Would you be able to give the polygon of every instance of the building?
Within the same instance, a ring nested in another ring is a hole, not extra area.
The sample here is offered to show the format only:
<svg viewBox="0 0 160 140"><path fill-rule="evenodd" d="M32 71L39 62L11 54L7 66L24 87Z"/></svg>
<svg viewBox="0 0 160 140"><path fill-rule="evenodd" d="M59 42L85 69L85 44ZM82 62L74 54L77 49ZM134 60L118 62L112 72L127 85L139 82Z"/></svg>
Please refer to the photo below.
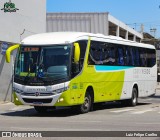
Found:
<svg viewBox="0 0 160 140"><path fill-rule="evenodd" d="M5 51L10 45L18 43L25 37L34 34L44 32L46 31L46 0L1 0L0 3L0 54L0 101L6 100L10 100L11 96L10 97L11 86L12 72L14 56L12 56L12 62L9 64L5 63ZM13 55L15 54L14 52Z"/></svg>
<svg viewBox="0 0 160 140"><path fill-rule="evenodd" d="M118 20L114 17L110 15L110 14L106 12L107 13L47 13L47 29L46 27L47 32L64 31L76 31L85 32L98 33L106 35L112 35L135 41L140 42L142 38L143 40L143 35L135 30L128 26L124 23Z"/></svg>

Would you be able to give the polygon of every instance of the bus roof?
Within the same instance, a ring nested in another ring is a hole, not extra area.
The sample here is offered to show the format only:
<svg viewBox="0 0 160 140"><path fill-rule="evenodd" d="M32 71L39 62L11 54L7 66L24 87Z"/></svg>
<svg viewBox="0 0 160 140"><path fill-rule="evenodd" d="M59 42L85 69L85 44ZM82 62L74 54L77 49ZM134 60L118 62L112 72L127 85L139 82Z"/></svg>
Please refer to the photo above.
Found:
<svg viewBox="0 0 160 140"><path fill-rule="evenodd" d="M95 41L98 41L102 39L105 40L105 39L112 43L128 45L140 47L152 48L155 49L155 47L153 45L140 43L133 41L124 39L120 37L114 36L106 36L102 34L97 34L82 32L50 32L48 33L43 33L29 36L22 40L21 44L32 45L41 45L58 44L62 44L71 43L75 41L79 38L84 37L94 37Z"/></svg>
<svg viewBox="0 0 160 140"><path fill-rule="evenodd" d="M34 35L28 37L23 40L22 41L23 44L39 45L42 44L40 45L51 44L61 44L70 43L76 40L76 38L83 36L89 36L90 34L90 33L74 32L51 32L47 33L43 33Z"/></svg>

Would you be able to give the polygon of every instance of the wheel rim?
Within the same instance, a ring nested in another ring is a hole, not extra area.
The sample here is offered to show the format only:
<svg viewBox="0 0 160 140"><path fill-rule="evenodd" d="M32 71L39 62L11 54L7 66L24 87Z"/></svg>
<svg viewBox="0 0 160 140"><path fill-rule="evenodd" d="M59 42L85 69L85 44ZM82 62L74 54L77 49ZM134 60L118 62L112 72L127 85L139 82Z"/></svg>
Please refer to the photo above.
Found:
<svg viewBox="0 0 160 140"><path fill-rule="evenodd" d="M137 102L136 90L135 92L134 90L133 95L133 104L136 104Z"/></svg>
<svg viewBox="0 0 160 140"><path fill-rule="evenodd" d="M83 105L82 108L84 111L88 111L90 106L90 101L88 97L85 97L85 100Z"/></svg>

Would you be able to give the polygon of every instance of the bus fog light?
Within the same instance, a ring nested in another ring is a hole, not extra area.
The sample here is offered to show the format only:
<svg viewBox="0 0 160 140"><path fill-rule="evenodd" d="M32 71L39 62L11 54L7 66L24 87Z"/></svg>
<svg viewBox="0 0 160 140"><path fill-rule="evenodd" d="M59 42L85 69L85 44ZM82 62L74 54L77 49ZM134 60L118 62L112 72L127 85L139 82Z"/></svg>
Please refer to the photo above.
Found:
<svg viewBox="0 0 160 140"><path fill-rule="evenodd" d="M62 102L64 101L64 98L60 98L59 101Z"/></svg>
<svg viewBox="0 0 160 140"><path fill-rule="evenodd" d="M59 100L58 98L58 102L63 102L64 100L64 98L60 98Z"/></svg>
<svg viewBox="0 0 160 140"><path fill-rule="evenodd" d="M18 98L16 98L16 101L18 101Z"/></svg>

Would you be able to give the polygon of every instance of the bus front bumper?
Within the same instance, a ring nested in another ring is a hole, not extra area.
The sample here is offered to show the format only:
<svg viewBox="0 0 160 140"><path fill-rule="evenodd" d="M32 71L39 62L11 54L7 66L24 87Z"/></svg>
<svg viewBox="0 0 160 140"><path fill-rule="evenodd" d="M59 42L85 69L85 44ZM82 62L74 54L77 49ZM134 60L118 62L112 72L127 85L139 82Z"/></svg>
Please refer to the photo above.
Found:
<svg viewBox="0 0 160 140"><path fill-rule="evenodd" d="M14 92L13 94L14 98L14 101L15 105L23 105L38 106L53 106L58 102L63 102L63 100L65 99L61 98L62 93L57 94L50 96L24 96L18 93Z"/></svg>

